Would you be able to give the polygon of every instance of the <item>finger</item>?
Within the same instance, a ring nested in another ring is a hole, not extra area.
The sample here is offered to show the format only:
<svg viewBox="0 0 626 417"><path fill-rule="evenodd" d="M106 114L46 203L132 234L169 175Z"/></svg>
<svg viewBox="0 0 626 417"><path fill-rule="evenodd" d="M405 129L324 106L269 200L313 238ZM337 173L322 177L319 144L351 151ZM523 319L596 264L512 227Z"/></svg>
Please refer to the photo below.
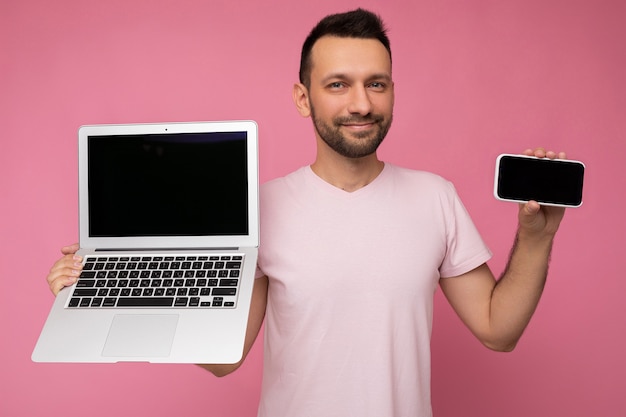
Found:
<svg viewBox="0 0 626 417"><path fill-rule="evenodd" d="M542 158L546 157L546 150L542 147L538 147L533 150L533 155L538 158Z"/></svg>
<svg viewBox="0 0 626 417"><path fill-rule="evenodd" d="M80 271L75 269L69 268L62 268L51 272L48 276L47 279L50 289L55 295L63 288L74 284L80 275Z"/></svg>
<svg viewBox="0 0 626 417"><path fill-rule="evenodd" d="M567 156L565 152L558 152L558 153L554 151L549 151L545 152L545 157L552 159L567 159Z"/></svg>
<svg viewBox="0 0 626 417"><path fill-rule="evenodd" d="M63 279L58 279L54 281L50 284L50 289L55 296L63 289L74 284L76 280L74 280L76 279L71 277L67 277Z"/></svg>
<svg viewBox="0 0 626 417"><path fill-rule="evenodd" d="M522 214L528 216L534 216L540 211L541 207L539 203L533 200L532 200L527 203L522 205Z"/></svg>
<svg viewBox="0 0 626 417"><path fill-rule="evenodd" d="M46 278L49 285L52 285L55 281L71 279L74 282L81 272L81 268L73 267L58 267L50 271L50 272Z"/></svg>
<svg viewBox="0 0 626 417"><path fill-rule="evenodd" d="M77 252L79 248L79 244L78 243L74 243L74 244L63 247L61 249L62 254L65 255L73 254Z"/></svg>
<svg viewBox="0 0 626 417"><path fill-rule="evenodd" d="M83 267L81 257L76 255L66 255L57 261L52 267L46 279L50 289L55 295L63 288L74 284L81 272Z"/></svg>
<svg viewBox="0 0 626 417"><path fill-rule="evenodd" d="M83 268L82 262L82 258L78 255L66 255L58 260L52 267L50 271L50 276L60 270L66 269L67 268L68 270L73 269L79 271Z"/></svg>

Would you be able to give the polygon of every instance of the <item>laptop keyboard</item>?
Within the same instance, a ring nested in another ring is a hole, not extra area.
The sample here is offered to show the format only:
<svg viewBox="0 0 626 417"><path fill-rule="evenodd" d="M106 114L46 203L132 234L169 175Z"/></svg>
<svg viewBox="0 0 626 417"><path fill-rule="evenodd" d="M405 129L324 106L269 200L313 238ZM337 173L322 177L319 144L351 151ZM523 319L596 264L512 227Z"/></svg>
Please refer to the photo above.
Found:
<svg viewBox="0 0 626 417"><path fill-rule="evenodd" d="M158 307L171 308L235 308L236 304L243 261L243 254L212 256L131 256L127 257L95 255L86 256L83 270L69 299L67 308L154 308Z"/></svg>

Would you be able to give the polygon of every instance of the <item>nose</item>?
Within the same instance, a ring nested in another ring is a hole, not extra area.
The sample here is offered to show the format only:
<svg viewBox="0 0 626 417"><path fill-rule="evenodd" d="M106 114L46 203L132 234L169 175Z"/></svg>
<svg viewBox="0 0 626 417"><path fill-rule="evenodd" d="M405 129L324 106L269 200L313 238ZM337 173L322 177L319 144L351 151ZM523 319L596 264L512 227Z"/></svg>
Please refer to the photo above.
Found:
<svg viewBox="0 0 626 417"><path fill-rule="evenodd" d="M352 86L350 90L348 110L350 114L358 114L364 116L370 113L372 108L372 104L366 88L366 87L362 85Z"/></svg>

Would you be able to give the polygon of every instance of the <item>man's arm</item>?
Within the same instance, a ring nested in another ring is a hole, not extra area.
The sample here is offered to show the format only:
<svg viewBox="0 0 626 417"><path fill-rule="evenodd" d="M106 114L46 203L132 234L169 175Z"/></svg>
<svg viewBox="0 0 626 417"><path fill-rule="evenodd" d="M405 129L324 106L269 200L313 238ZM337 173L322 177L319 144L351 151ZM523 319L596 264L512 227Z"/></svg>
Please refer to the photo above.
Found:
<svg viewBox="0 0 626 417"><path fill-rule="evenodd" d="M462 320L472 332L485 346L498 351L509 351L513 350L536 309L545 284L553 240L564 214L564 208L543 206L532 201L520 206L518 218L519 223L514 245L505 271L497 282L486 263L459 277L440 279L440 285L447 299ZM535 151L525 151L525 153L541 157L547 156L555 159L557 155L552 152L546 153L540 149ZM564 159L566 155L562 153L557 156Z"/></svg>
<svg viewBox="0 0 626 417"><path fill-rule="evenodd" d="M267 299L268 281L267 276L255 279L245 339L243 355L241 360L237 363L233 364L199 364L199 366L211 372L216 376L221 377L230 374L239 368L245 359L256 339L265 316Z"/></svg>

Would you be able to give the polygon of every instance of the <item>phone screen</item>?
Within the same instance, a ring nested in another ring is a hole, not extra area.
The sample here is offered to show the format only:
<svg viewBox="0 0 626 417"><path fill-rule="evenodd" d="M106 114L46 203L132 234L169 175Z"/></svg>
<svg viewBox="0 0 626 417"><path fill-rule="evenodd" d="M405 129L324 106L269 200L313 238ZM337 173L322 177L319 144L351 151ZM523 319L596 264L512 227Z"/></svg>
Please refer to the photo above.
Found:
<svg viewBox="0 0 626 417"><path fill-rule="evenodd" d="M542 204L573 207L579 207L582 203L582 194L585 165L578 161L558 160L512 155L500 155L497 159L495 193L498 199L509 201L527 201L534 200Z"/></svg>

